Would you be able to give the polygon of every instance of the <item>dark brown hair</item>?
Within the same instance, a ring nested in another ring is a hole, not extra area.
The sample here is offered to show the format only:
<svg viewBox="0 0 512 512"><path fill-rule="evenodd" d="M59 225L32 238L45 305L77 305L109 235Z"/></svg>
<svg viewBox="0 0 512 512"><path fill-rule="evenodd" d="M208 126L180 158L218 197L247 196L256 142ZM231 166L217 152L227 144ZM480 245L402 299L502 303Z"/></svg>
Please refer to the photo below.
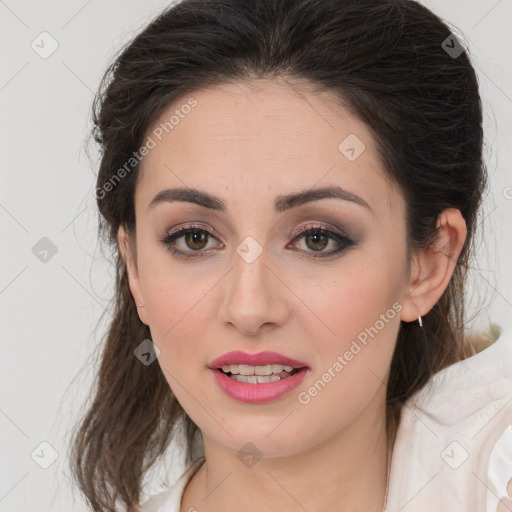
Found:
<svg viewBox="0 0 512 512"><path fill-rule="evenodd" d="M458 208L467 222L468 236L451 281L441 299L423 319L423 330L415 323L401 323L390 372L387 396L387 428L390 441L395 436L403 403L441 369L464 358L464 288L477 214L486 182L486 170L482 160L482 112L476 76L466 51L456 52L459 44L446 24L426 8L413 0L186 0L167 8L127 45L105 73L93 106L94 140L100 145L102 158L97 179L97 202L100 214L100 232L113 248L116 260L116 284L112 319L104 344L93 399L75 433L71 464L75 479L93 511L114 511L120 502L131 512L138 509L145 472L158 460L182 425L187 442L187 462L191 461L192 440L198 429L176 400L158 364L144 365L134 356L134 349L145 339L151 339L149 328L140 322L129 288L125 265L117 246L117 230L122 224L133 237L135 227L134 192L140 165L125 166L143 144L149 129L172 104L202 88L228 82L280 77L312 84L319 90L331 90L371 129L388 175L405 197L409 248L426 247L435 240L437 216L448 207Z"/></svg>

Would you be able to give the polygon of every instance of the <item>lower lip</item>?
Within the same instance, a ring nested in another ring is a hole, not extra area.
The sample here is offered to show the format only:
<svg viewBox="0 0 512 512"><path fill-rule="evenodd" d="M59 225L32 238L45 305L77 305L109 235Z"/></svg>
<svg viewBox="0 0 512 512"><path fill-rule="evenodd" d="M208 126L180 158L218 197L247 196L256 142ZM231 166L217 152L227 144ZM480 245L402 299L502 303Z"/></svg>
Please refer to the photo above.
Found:
<svg viewBox="0 0 512 512"><path fill-rule="evenodd" d="M274 382L266 383L254 383L256 384L243 383L233 380L217 369L211 369L218 385L225 394L236 400L247 403L258 403L271 402L280 398L289 393L301 383L309 369L304 367L291 376Z"/></svg>

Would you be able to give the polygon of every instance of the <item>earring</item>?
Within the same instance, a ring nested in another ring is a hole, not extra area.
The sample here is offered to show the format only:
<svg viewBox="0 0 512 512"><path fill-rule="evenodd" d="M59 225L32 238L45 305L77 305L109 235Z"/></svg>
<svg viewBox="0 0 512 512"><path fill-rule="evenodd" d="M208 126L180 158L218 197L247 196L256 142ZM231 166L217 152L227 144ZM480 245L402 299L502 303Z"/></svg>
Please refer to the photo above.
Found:
<svg viewBox="0 0 512 512"><path fill-rule="evenodd" d="M422 327L423 327L423 324L421 315L419 315L418 318L419 326Z"/></svg>
<svg viewBox="0 0 512 512"><path fill-rule="evenodd" d="M143 304L139 304L138 307L144 307L144 305Z"/></svg>

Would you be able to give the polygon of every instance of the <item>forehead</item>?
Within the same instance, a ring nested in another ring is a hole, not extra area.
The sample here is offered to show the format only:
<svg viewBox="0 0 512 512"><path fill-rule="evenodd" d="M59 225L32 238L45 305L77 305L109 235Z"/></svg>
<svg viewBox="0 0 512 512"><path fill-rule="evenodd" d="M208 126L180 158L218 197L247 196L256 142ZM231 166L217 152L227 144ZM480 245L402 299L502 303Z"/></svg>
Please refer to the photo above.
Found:
<svg viewBox="0 0 512 512"><path fill-rule="evenodd" d="M251 194L252 201L265 198L271 188L275 195L317 186L339 185L365 196L366 201L389 211L400 199L386 174L374 140L368 127L348 110L334 92L312 92L311 86L279 80L258 80L251 82L234 82L196 91L171 105L147 132L156 144L142 160L142 172L137 185L136 201L148 204L161 189L173 186L188 186L221 192L238 187Z"/></svg>

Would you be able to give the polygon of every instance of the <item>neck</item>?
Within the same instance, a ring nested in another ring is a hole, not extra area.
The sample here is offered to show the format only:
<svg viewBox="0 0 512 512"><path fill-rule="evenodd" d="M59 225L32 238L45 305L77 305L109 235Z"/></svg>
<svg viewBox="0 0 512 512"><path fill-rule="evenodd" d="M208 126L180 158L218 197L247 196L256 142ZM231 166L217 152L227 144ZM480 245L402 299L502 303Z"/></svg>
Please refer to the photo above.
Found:
<svg viewBox="0 0 512 512"><path fill-rule="evenodd" d="M227 449L203 433L203 439L206 460L188 485L183 496L181 510L199 510L207 512L233 512L237 511L258 512L279 510L283 512L302 510L317 512L328 510L359 512L381 512L384 506L388 472L388 443L386 432L384 410L377 414L370 404L354 423L349 425L335 436L298 453L280 457L262 457L250 467L246 467L237 457L237 453Z"/></svg>

